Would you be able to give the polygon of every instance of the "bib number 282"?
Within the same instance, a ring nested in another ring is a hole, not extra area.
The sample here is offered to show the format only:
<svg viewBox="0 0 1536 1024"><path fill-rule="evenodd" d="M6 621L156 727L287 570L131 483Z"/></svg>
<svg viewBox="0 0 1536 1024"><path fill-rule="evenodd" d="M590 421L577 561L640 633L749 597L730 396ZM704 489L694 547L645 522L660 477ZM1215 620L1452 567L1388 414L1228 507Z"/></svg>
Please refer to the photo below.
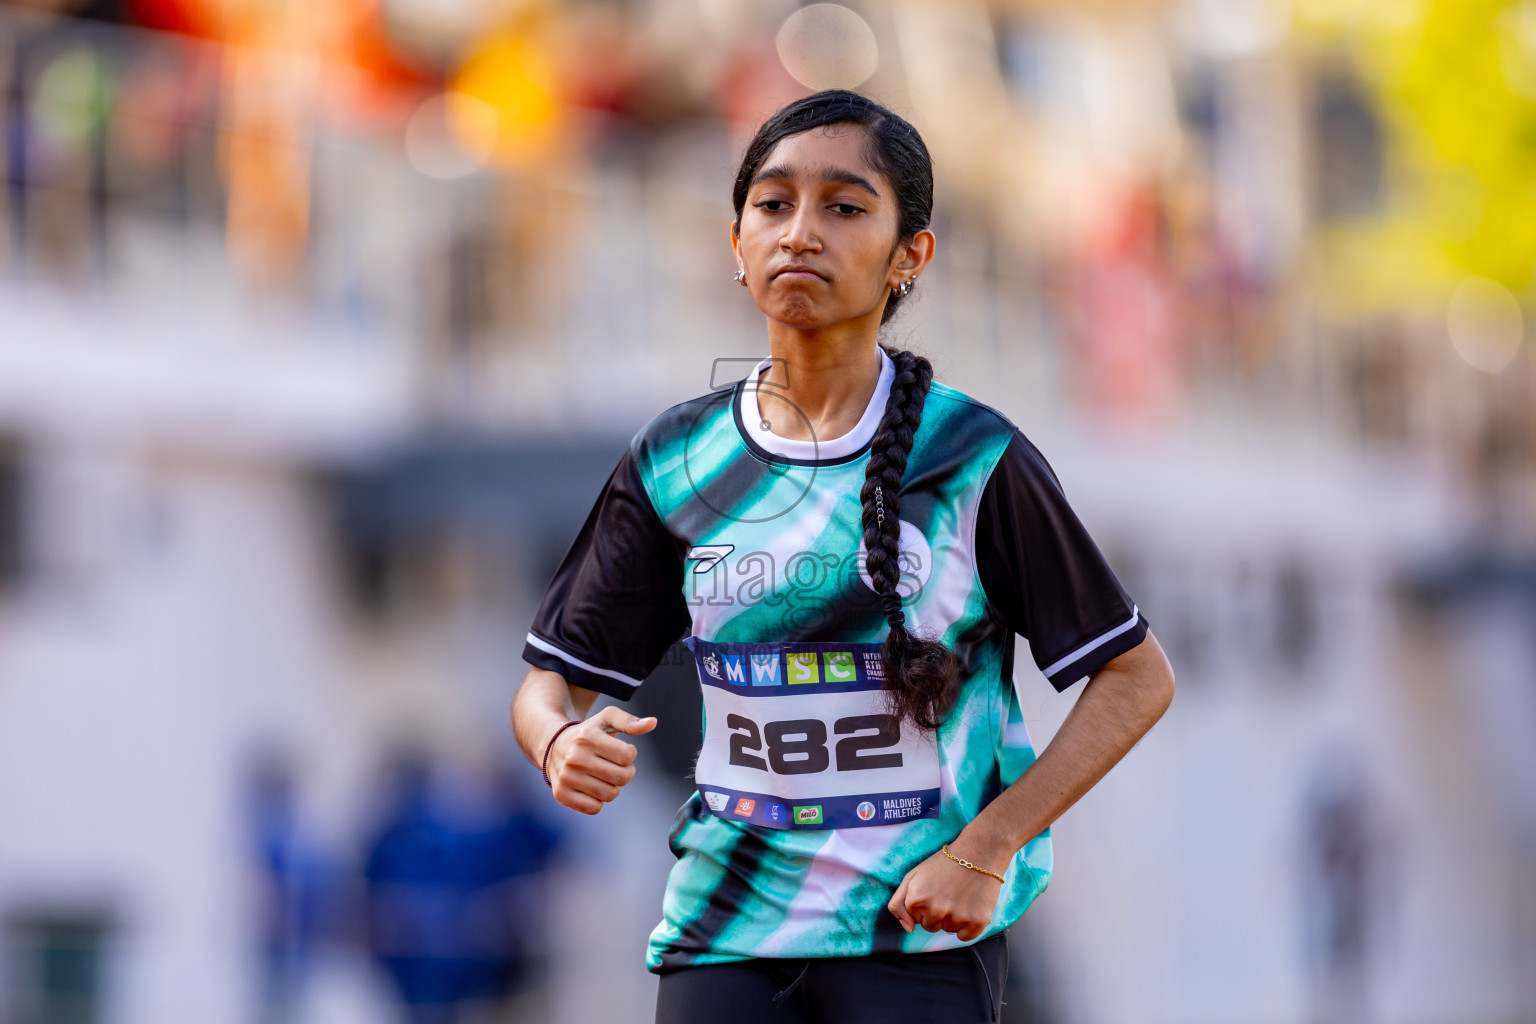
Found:
<svg viewBox="0 0 1536 1024"><path fill-rule="evenodd" d="M821 719L802 719L766 722L760 729L758 723L741 714L727 714L725 723L731 731L728 760L730 764L785 775L813 774L827 770L834 752L838 772L901 767L902 753L872 753L899 745L901 738L900 722L893 714L875 714L841 718L832 723L833 734L845 737L837 741L831 753L827 748L827 726ZM766 759L761 755L766 738Z"/></svg>

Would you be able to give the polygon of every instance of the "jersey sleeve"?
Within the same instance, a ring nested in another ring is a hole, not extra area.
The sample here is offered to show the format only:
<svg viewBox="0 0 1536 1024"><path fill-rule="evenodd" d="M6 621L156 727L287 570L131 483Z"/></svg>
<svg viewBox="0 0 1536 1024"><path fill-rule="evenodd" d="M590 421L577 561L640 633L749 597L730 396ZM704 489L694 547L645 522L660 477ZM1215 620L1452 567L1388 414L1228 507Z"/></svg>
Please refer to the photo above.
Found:
<svg viewBox="0 0 1536 1024"><path fill-rule="evenodd" d="M1068 503L1057 477L1038 449L1016 428L983 490L977 517L976 548L978 571L987 598L1004 625L1027 639L1038 667L1058 691L1064 689L1140 643L1149 627Z"/></svg>
<svg viewBox="0 0 1536 1024"><path fill-rule="evenodd" d="M618 463L549 584L526 639L522 658L533 665L561 673L569 683L622 699L629 699L673 644L691 629L691 616L682 590L685 553L682 541L672 535L658 515L641 478L639 466L631 446Z"/></svg>

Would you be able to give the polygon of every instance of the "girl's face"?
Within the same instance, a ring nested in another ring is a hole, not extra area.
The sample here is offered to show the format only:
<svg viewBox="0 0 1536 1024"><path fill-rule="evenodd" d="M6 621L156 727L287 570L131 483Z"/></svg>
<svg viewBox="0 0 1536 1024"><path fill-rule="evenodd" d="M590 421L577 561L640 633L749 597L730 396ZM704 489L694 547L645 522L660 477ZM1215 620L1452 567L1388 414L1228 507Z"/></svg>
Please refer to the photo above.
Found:
<svg viewBox="0 0 1536 1024"><path fill-rule="evenodd" d="M863 154L865 135L862 127L840 122L784 138L770 151L750 187L740 218L739 235L733 225L732 244L755 303L773 320L799 329L814 329L871 315L876 326L891 288L920 271L932 254L932 233L924 230L909 245L896 244L898 213L895 195L885 177L870 166Z"/></svg>

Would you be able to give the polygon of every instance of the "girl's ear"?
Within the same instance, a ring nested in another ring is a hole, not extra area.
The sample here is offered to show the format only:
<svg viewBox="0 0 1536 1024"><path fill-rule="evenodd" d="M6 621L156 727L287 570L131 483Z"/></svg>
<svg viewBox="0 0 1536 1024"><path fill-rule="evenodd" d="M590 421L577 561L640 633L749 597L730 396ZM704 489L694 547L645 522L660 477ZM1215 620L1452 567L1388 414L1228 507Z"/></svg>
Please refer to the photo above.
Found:
<svg viewBox="0 0 1536 1024"><path fill-rule="evenodd" d="M925 228L902 243L895 244L895 263L891 263L892 287L907 278L914 278L928 268L928 264L934 259L934 250L938 240L931 231Z"/></svg>

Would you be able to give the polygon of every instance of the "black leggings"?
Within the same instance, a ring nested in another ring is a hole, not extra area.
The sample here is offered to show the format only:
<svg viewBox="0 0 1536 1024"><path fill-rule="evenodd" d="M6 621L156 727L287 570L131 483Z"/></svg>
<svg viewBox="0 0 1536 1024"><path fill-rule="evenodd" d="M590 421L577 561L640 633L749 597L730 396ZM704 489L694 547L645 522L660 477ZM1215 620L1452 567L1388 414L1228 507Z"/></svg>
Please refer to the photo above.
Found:
<svg viewBox="0 0 1536 1024"><path fill-rule="evenodd" d="M660 976L655 1024L928 1024L966 1024L998 1021L1007 968L1006 934L1000 933L968 947L924 953L878 953L865 956L800 959L762 959L680 968Z"/></svg>

